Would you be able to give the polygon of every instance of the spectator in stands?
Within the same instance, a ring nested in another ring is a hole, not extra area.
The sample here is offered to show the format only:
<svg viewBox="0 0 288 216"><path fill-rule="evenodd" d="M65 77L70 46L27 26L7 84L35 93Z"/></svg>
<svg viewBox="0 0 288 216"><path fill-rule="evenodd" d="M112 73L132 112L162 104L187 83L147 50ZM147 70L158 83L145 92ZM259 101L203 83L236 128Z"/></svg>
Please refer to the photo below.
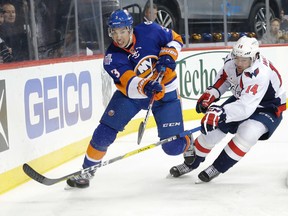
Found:
<svg viewBox="0 0 288 216"><path fill-rule="evenodd" d="M280 19L281 21L280 26L280 30L287 32L288 32L288 15L285 15L285 13L283 9L280 11Z"/></svg>
<svg viewBox="0 0 288 216"><path fill-rule="evenodd" d="M285 12L287 12L284 14L288 14L288 0L281 0L281 4L282 8L284 11Z"/></svg>
<svg viewBox="0 0 288 216"><path fill-rule="evenodd" d="M149 21L154 22L157 17L157 14L158 8L156 4L153 4L152 7L153 8L151 12L151 7L150 2L147 2L147 3L144 8L144 21Z"/></svg>
<svg viewBox="0 0 288 216"><path fill-rule="evenodd" d="M3 63L12 62L13 60L12 52L11 48L7 47L7 46L4 40L0 37L0 62ZM4 15L5 11L0 7L0 27L4 22Z"/></svg>
<svg viewBox="0 0 288 216"><path fill-rule="evenodd" d="M29 59L29 55L28 42L26 30L24 25L25 24L20 22L24 20L20 20L17 23L17 20L16 11L14 5L10 3L4 3L2 6L3 10L5 11L4 16L4 22L1 26L1 28L0 37L6 42L7 46L11 48L12 49L12 53L14 57L14 61L20 61L27 60Z"/></svg>
<svg viewBox="0 0 288 216"><path fill-rule="evenodd" d="M0 7L0 27L4 22L4 15L5 11Z"/></svg>
<svg viewBox="0 0 288 216"><path fill-rule="evenodd" d="M273 44L282 43L284 42L283 37L283 33L280 29L280 25L281 23L280 19L276 18L275 18L271 20L270 27L270 32L266 32L263 36L261 40L261 43L264 44Z"/></svg>

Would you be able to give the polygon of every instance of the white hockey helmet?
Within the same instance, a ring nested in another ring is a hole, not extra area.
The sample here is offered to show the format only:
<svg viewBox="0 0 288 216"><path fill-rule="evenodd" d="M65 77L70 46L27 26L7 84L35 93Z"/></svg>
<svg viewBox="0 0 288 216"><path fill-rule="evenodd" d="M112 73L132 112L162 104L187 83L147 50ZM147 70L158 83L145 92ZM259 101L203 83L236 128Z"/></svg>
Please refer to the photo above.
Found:
<svg viewBox="0 0 288 216"><path fill-rule="evenodd" d="M254 62L257 58L259 52L260 52L259 48L259 44L257 40L257 39L244 36L243 36L234 44L233 48L232 53L234 56L251 58L252 62L254 63Z"/></svg>

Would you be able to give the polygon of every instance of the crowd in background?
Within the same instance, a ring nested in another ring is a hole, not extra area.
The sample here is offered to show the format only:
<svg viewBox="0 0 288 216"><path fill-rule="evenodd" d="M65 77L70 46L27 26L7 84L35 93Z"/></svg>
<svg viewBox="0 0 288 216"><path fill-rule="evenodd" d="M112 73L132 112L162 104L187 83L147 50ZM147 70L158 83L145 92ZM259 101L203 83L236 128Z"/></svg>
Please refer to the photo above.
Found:
<svg viewBox="0 0 288 216"><path fill-rule="evenodd" d="M265 33L262 38L261 41L263 44L268 44L287 43L288 41L288 15L285 15L285 13L283 9L282 9L280 13L280 18L273 18L270 22L270 31Z"/></svg>
<svg viewBox="0 0 288 216"><path fill-rule="evenodd" d="M89 25L79 23L79 29L81 31L78 38L75 35L75 28L68 27L76 24L73 22L68 23L69 16L72 17L74 16L70 1L61 0L57 1L41 0L35 0L36 7L35 16L37 21L36 26L37 44L38 59L54 58L71 56L76 54L76 41L78 40L80 45L81 54L87 54L87 50L99 49L100 45L95 38L95 34L99 37L97 34L91 31L95 26L99 28L99 23L94 24L89 21ZM33 33L31 30L31 8L28 0L0 0L0 61L3 63L16 62L35 59L35 48L32 43ZM265 33L262 38L258 38L263 44L288 43L288 13L282 9L280 17L274 18L270 21L270 31ZM157 21L157 6L155 3L151 8L147 1L146 7L144 8L142 21ZM83 10L80 15L86 20L90 19L86 15L87 11ZM104 27L105 43L108 38ZM149 12L152 7L153 11ZM104 23L105 26L105 18Z"/></svg>

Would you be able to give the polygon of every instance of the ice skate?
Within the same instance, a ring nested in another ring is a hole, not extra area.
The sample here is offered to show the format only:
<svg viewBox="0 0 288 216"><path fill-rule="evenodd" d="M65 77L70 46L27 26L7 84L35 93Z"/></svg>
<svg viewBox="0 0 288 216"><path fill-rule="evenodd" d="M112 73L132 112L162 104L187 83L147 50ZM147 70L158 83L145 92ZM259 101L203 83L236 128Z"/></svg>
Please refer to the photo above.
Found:
<svg viewBox="0 0 288 216"><path fill-rule="evenodd" d="M195 155L195 150L193 142L194 141L192 137L190 137L191 143L187 150L183 153L184 159L184 163L180 164L176 166L173 166L170 170L170 172L171 176L175 177L179 177L180 176L188 173L192 171L193 170L190 166L192 165L195 160L196 156Z"/></svg>
<svg viewBox="0 0 288 216"><path fill-rule="evenodd" d="M172 177L178 177L182 175L186 174L192 171L193 169L188 165L184 162L185 163L180 164L176 166L174 166L170 169L170 173Z"/></svg>
<svg viewBox="0 0 288 216"><path fill-rule="evenodd" d="M209 182L220 174L220 172L212 165L210 166L201 172L199 173L198 178L203 182Z"/></svg>
<svg viewBox="0 0 288 216"><path fill-rule="evenodd" d="M194 162L196 157L195 152L194 141L192 137L190 136L191 143L187 150L183 153L185 163L188 165L194 164L192 163Z"/></svg>

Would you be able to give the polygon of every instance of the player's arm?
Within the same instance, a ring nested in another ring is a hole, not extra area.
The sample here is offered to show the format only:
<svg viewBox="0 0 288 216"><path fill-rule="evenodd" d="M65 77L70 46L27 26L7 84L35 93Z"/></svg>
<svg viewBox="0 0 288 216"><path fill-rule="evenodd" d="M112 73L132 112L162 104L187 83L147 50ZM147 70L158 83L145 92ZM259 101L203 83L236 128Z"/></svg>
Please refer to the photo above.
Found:
<svg viewBox="0 0 288 216"><path fill-rule="evenodd" d="M158 56L159 56L158 60L156 64L156 70L159 72L163 70L164 67L165 71L165 78L163 79L163 83L166 83L176 77L176 73L172 73L175 71L176 65L176 61L178 57L178 54L181 50L183 46L183 42L181 36L172 30L165 28L161 27L161 30L159 30L159 41L161 48L161 49Z"/></svg>
<svg viewBox="0 0 288 216"><path fill-rule="evenodd" d="M164 85L159 83L159 82L154 80L152 76L152 78L144 78L138 77L129 64L126 64L126 65L122 63L117 65L117 69L114 64L104 65L104 68L113 79L116 87L119 90L125 95L130 98L135 99L143 99L148 97L150 98L155 92L155 100L159 100L162 99L165 93L165 89Z"/></svg>
<svg viewBox="0 0 288 216"><path fill-rule="evenodd" d="M226 104L222 108L222 106L213 105L209 107L205 115L201 121L201 132L205 134L208 132L213 130L217 128L225 127L225 124L231 122L235 122L247 119L253 114L263 98L267 90L269 84L269 80L266 76L253 80L252 79L248 80L244 78L242 84L243 82L243 89L239 98L239 99L234 102Z"/></svg>

